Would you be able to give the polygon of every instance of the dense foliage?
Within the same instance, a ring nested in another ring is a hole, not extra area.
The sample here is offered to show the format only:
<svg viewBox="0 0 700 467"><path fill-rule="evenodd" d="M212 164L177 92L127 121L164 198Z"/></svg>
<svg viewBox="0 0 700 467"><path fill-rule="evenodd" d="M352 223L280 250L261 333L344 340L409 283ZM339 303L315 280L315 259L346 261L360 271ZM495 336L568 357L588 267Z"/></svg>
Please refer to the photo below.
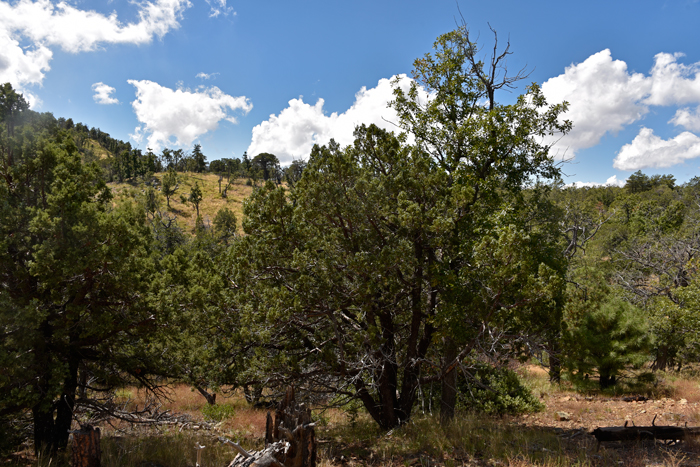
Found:
<svg viewBox="0 0 700 467"><path fill-rule="evenodd" d="M113 388L134 383L156 392L160 384L181 380L192 385L214 406L218 390L244 387L251 401L290 382L316 401L363 406L381 428L390 429L409 420L417 404L434 397L445 421L454 416L455 408L500 413L535 410L540 406L505 363L527 360L547 363L553 382L563 376L583 388L593 381L603 389L633 381L636 374L653 369L677 369L700 358L700 288L696 255L700 246L700 178L678 186L672 176L633 173L624 187L565 188L543 137L568 132L572 123L560 120L567 103L547 103L534 83L513 104L501 104L496 97L523 77L505 74L507 48L484 64L465 27L439 37L432 53L415 61L413 85L406 92L397 87L392 105L399 117L397 134L371 126L357 126L354 144L315 146L308 158L282 169L276 156L266 153L208 162L200 147L144 153L93 128L29 110L26 101L7 84L0 88L0 371L0 434L13 432L16 420L31 416L36 448L63 449L79 408L107 413ZM207 194L196 180L185 193L188 173L217 173L220 197L225 199L238 178L255 187L244 207L242 235L234 211L222 207L209 223L199 213ZM182 226L170 200L188 202L197 221L191 231ZM107 182L127 182L140 188L133 196L115 198ZM224 412L208 407L212 420Z"/></svg>
<svg viewBox="0 0 700 467"><path fill-rule="evenodd" d="M473 50L465 29L440 37L435 55L416 61L416 77L435 97L424 106L415 87L406 95L397 89L395 105L405 127L418 139L416 145L374 126L357 128L354 146L342 149L336 144L314 148L300 180L289 190L269 184L256 192L246 205L244 227L246 235L234 245L226 267L232 271L230 301L237 304L230 312L244 317L249 340L271 344L258 347L253 364L273 381L295 381L311 391L339 394L358 399L381 427L391 428L409 419L421 385L443 380L443 410L448 418L454 413L456 391L454 376L460 366L476 360L497 358L525 342L544 342L554 337L546 332L558 326L563 288L563 261L557 258L555 226L528 207L523 194L526 184L533 183L529 196L538 199L546 192L535 187L539 181L555 180L559 172L536 137L568 129L556 119L563 106L548 107L535 85L512 106L493 102L496 70L484 70L473 59Z"/></svg>
<svg viewBox="0 0 700 467"><path fill-rule="evenodd" d="M130 377L148 384L148 370L156 364L142 349L160 322L146 298L155 264L151 258L152 238L142 207L129 203L113 206L111 194L97 165L83 163L70 133L60 129L52 115L29 112L22 98L6 87L3 98L19 101L19 112L5 112L0 119L5 124L1 138L0 200L0 324L3 338L0 347L0 361L4 370L0 376L0 415L29 409L33 416L36 448L56 449L66 446L80 379L84 390L88 374L97 376L106 386Z"/></svg>

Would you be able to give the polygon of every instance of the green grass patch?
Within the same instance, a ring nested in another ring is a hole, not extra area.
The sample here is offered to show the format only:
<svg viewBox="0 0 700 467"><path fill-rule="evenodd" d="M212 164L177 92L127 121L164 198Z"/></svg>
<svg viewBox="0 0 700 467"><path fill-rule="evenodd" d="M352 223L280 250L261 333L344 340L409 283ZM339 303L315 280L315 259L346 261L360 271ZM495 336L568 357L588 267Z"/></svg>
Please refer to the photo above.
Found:
<svg viewBox="0 0 700 467"><path fill-rule="evenodd" d="M236 410L234 406L227 404L218 404L212 405L208 404L201 408L202 413L206 419L211 421L220 422L233 417L235 414Z"/></svg>

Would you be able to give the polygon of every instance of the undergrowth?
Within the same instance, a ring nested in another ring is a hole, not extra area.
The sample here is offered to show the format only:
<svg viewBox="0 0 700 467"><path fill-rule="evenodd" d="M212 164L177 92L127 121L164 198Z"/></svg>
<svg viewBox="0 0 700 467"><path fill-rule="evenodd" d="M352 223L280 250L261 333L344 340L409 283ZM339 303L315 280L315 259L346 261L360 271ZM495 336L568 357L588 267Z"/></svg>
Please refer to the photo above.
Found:
<svg viewBox="0 0 700 467"><path fill-rule="evenodd" d="M485 462L489 465L518 465L577 466L601 465L596 458L594 463L586 453L593 447L585 444L572 451L567 451L555 431L545 428L528 427L513 423L506 419L485 416L473 413L461 413L448 425L441 425L437 416L429 415L415 417L402 426L386 433L380 431L374 422L365 415L355 422L354 426L349 424L330 429L322 435L334 441L323 446L321 457L337 463L354 459L363 459L369 465L433 465L456 466L469 465L473 462Z"/></svg>
<svg viewBox="0 0 700 467"><path fill-rule="evenodd" d="M228 447L216 441L213 437L206 435L198 435L191 433L177 433L164 435L141 437L105 437L101 444L103 454L101 466L106 467L134 466L143 465L158 465L172 467L191 467L195 465L197 454L196 445L205 446L201 455L201 467L218 467L226 465L235 457L235 453Z"/></svg>
<svg viewBox="0 0 700 467"><path fill-rule="evenodd" d="M516 467L545 466L567 466L646 465L673 466L693 459L699 446L684 442L680 449L672 450L653 443L598 447L593 437L576 425L543 426L533 421L535 416L491 415L461 409L451 423L441 424L437 413L415 411L412 419L403 425L390 431L383 431L355 401L349 412L330 408L313 414L317 421L318 467L371 465L376 466L473 466L500 465ZM185 431L175 426L159 431L155 429L125 436L105 432L102 442L102 466L147 466L190 467L195 465L197 445L203 445L201 466L226 466L235 456L235 452L215 440L219 433L203 431ZM192 416L223 422L220 426L221 434L242 444L246 449L261 449L266 412L249 407L239 393L224 402L210 407L186 386L178 386L173 391L172 409L178 411L188 406ZM537 368L518 368L522 384L528 391L516 384L507 392L536 400L569 400L567 386L550 385L546 373ZM671 391L675 397L691 400L698 395L698 380L669 374L665 376L667 391ZM22 461L3 465L49 467L67 463L66 457L50 460L43 455L38 460L26 458ZM140 398L140 393L134 389L129 395L126 390L120 396ZM700 415L691 413L690 422L700 420ZM551 414L537 415L539 420L546 420ZM585 404L589 402L573 401L563 404ZM601 404L599 410L609 406Z"/></svg>
<svg viewBox="0 0 700 467"><path fill-rule="evenodd" d="M227 404L218 404L214 405L208 404L202 407L201 411L205 418L209 421L220 422L233 417L236 411L235 407L231 405Z"/></svg>

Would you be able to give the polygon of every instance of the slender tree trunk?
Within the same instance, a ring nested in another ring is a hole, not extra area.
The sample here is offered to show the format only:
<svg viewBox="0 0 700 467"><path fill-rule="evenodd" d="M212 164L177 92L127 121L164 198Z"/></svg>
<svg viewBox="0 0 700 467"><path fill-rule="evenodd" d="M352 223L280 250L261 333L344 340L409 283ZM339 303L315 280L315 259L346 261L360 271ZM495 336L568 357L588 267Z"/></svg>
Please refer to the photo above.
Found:
<svg viewBox="0 0 700 467"><path fill-rule="evenodd" d="M79 370L78 397L80 398L84 398L87 396L88 374L87 364L82 363Z"/></svg>
<svg viewBox="0 0 700 467"><path fill-rule="evenodd" d="M454 418L457 395L457 373L454 367L450 369L449 367L457 356L457 349L454 341L450 338L445 338L445 349L443 369L444 373L441 382L440 420L444 424L449 422Z"/></svg>
<svg viewBox="0 0 700 467"><path fill-rule="evenodd" d="M665 370L669 366L671 359L669 350L667 346L660 346L657 352L656 358L652 365L652 369L657 370Z"/></svg>
<svg viewBox="0 0 700 467"><path fill-rule="evenodd" d="M204 388L198 385L195 385L195 387L206 400L209 405L215 405L216 403L216 393L210 393Z"/></svg>
<svg viewBox="0 0 700 467"><path fill-rule="evenodd" d="M52 401L48 400L42 400L32 408L32 413L34 429L34 450L37 455L43 452L55 452L53 438L54 431L53 406Z"/></svg>
<svg viewBox="0 0 700 467"><path fill-rule="evenodd" d="M73 419L73 413L75 405L75 400L78 384L78 369L80 364L80 360L76 353L72 351L70 357L68 372L64 381L61 397L56 406L56 417L54 425L54 437L55 449L62 450L66 448Z"/></svg>
<svg viewBox="0 0 700 467"><path fill-rule="evenodd" d="M370 415L381 428L388 429L383 424L383 419L381 415L381 408L369 392L363 380L359 377L355 379L355 385L357 397L359 398Z"/></svg>
<svg viewBox="0 0 700 467"><path fill-rule="evenodd" d="M35 390L39 396L39 400L32 408L32 413L34 429L34 448L37 455L42 452L51 452L55 450L53 437L54 431L54 404L50 389L51 360L50 356L51 352L49 346L52 336L52 329L48 322L45 321L40 324L41 337L36 342L34 346L34 363L39 375L36 382Z"/></svg>
<svg viewBox="0 0 700 467"><path fill-rule="evenodd" d="M559 383L561 379L561 363L560 359L561 351L559 339L553 336L548 343L546 348L548 353L549 369L549 378L551 383Z"/></svg>
<svg viewBox="0 0 700 467"><path fill-rule="evenodd" d="M396 353L394 339L395 335L394 324L390 313L384 312L380 312L379 316L382 329L382 337L384 342L376 354L378 361L382 361L382 365L376 370L378 373L375 377L376 382L379 389L379 400L381 405L382 417L385 425L391 428L400 425L400 414L396 412L398 408L397 391L397 370Z"/></svg>
<svg viewBox="0 0 700 467"><path fill-rule="evenodd" d="M52 330L48 323L43 323L40 327L45 338L43 342L36 346L37 366L42 369L42 373L37 382L36 390L41 396L39 401L32 409L34 428L34 435L35 453L46 452L53 454L59 450L67 447L68 439L73 417L73 413L78 385L78 371L81 361L77 351L71 349L68 358L68 370L64 377L60 399L54 400L50 381L52 370L59 362L54 361L51 348L47 344L51 342ZM77 333L72 339L77 337Z"/></svg>
<svg viewBox="0 0 700 467"><path fill-rule="evenodd" d="M616 377L615 375L611 375L607 372L603 371L601 371L600 376L600 388L602 389L606 389L615 385L616 383Z"/></svg>

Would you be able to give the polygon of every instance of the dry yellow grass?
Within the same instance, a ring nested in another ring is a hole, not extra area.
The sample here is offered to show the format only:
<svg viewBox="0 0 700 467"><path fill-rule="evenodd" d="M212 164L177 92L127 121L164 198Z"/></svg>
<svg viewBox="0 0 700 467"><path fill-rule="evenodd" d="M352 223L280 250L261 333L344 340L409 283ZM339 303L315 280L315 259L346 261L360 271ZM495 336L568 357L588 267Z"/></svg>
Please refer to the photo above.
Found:
<svg viewBox="0 0 700 467"><path fill-rule="evenodd" d="M683 397L691 401L686 404L666 399L633 404L602 396L586 397L547 383L545 373L531 367L519 369L527 381L542 397L547 407L543 413L515 416L493 417L461 412L449 426L442 426L435 414L416 412L408 423L388 432L381 430L365 412L354 419L340 409L314 410L313 418L317 421L318 467L343 466L488 466L497 465L519 467L546 466L661 466L700 465L700 445L690 440L677 446L667 446L651 441L623 443L604 443L600 448L589 432L593 425L621 425L628 416L641 423L648 423L653 411L682 414L695 405L690 399L697 394L698 379L677 377L671 382L675 397ZM168 387L168 400L164 400L162 409L191 415L193 423L122 433L105 430L103 466L130 465L194 466L195 442L206 446L202 466L226 466L236 454L215 440L219 435L238 441L248 449L261 449L267 410L253 408L246 403L240 390L227 397L220 393L216 404L231 407L230 414L219 423L205 424L207 408L205 399L188 385L174 384ZM141 406L146 400L145 391L125 387L116 393L119 398ZM558 411L568 411L572 416L570 421L559 421L555 416ZM15 464L49 466L45 460L41 462ZM665 420L661 415L657 422Z"/></svg>
<svg viewBox="0 0 700 467"><path fill-rule="evenodd" d="M246 184L246 179L236 179L228 189L226 198L222 198L219 189L219 176L211 173L178 173L178 191L170 198L170 209L167 208L166 198L160 192L160 186L164 173L158 173L154 175L158 181L159 199L162 210L176 216L178 224L188 233L194 233L196 218L196 208L191 204L182 202L181 197L187 198L193 186L198 183L202 191L203 197L199 207L199 211L205 225L212 225L217 212L224 207L228 207L236 215L238 231L242 231L241 227L243 216L243 202L253 192L253 187ZM142 181L130 182L121 183L109 183L110 187L116 195L133 198L142 196L145 190L145 186ZM221 181L223 190L226 183L225 179Z"/></svg>
<svg viewBox="0 0 700 467"><path fill-rule="evenodd" d="M199 207L200 214L205 224L212 224L217 212L223 207L227 207L235 213L238 222L238 226L240 230L243 214L243 202L252 192L252 187L247 185L245 179L237 179L228 190L226 198L222 198L219 192L218 176L214 174L178 173L179 189L170 204L172 212L178 214L179 219L187 226L188 231L194 231L196 216L194 205L181 203L180 195L187 197L195 183L198 183L202 191L203 198ZM161 180L163 174L155 175ZM225 178L222 182L222 188L226 182Z"/></svg>
<svg viewBox="0 0 700 467"><path fill-rule="evenodd" d="M99 159L104 159L110 157L110 152L106 149L98 142L89 138L86 143L88 149L91 149L95 157Z"/></svg>

